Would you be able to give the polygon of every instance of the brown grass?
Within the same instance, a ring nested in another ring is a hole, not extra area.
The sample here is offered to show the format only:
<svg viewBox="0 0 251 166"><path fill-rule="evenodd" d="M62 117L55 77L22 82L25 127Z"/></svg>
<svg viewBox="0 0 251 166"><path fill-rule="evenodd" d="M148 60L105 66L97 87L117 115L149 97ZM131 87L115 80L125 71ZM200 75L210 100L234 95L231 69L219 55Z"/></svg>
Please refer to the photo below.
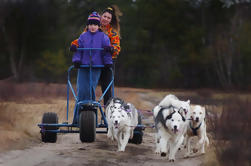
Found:
<svg viewBox="0 0 251 166"><path fill-rule="evenodd" d="M240 99L235 97L236 98L230 98L225 101L223 107L223 111L220 117L215 119L215 133L214 131L216 141L215 146L217 157L219 161L222 166L237 166L235 165L250 166L251 164L251 133L251 101L247 100Z"/></svg>
<svg viewBox="0 0 251 166"><path fill-rule="evenodd" d="M35 83L21 83L19 84L11 82L5 82L1 81L0 84L0 101L24 101L30 98L37 98L37 99L41 98L45 98L50 97L48 98L59 97L65 97L66 99L66 85L59 84L55 84Z"/></svg>

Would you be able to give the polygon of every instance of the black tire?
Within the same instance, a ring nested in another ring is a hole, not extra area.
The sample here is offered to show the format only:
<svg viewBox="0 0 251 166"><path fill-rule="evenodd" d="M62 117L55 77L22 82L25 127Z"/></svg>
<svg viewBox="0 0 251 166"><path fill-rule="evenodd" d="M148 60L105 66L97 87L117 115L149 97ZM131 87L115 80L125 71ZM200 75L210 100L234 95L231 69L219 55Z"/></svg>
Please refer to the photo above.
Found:
<svg viewBox="0 0 251 166"><path fill-rule="evenodd" d="M81 142L94 142L96 137L96 115L94 111L83 111L80 113L79 122L80 138Z"/></svg>
<svg viewBox="0 0 251 166"><path fill-rule="evenodd" d="M46 112L48 113L44 113L42 119L42 124L46 123L51 124L57 124L58 122L58 117L56 113L50 112ZM41 136L42 142L44 142L55 143L57 140L57 133L50 132L44 131L46 132L41 132ZM59 128L57 127L52 126L48 127L44 127L45 130L56 130Z"/></svg>
<svg viewBox="0 0 251 166"><path fill-rule="evenodd" d="M141 144L143 140L143 131L142 127L136 127L134 130L134 134L132 139L129 139L129 143L137 144ZM138 124L141 125L142 123L142 117L139 111L138 118Z"/></svg>

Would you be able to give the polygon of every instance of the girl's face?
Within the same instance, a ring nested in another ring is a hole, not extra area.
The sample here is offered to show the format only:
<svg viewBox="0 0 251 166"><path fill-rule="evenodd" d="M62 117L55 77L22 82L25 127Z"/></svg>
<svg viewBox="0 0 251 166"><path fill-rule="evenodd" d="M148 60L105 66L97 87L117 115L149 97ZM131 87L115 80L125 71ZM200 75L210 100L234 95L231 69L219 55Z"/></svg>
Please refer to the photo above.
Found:
<svg viewBox="0 0 251 166"><path fill-rule="evenodd" d="M99 26L94 24L90 24L89 26L88 24L88 30L93 33L97 31L99 28Z"/></svg>
<svg viewBox="0 0 251 166"><path fill-rule="evenodd" d="M106 25L110 24L112 19L112 15L110 13L106 12L102 14L101 19L101 24L106 26Z"/></svg>

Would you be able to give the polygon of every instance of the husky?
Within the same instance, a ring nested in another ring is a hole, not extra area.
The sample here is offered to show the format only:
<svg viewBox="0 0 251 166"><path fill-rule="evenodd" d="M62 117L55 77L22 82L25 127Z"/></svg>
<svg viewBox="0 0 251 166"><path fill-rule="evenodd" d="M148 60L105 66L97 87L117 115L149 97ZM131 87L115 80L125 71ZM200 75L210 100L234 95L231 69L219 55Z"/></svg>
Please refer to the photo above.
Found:
<svg viewBox="0 0 251 166"><path fill-rule="evenodd" d="M107 137L112 141L117 141L118 145L118 151L125 151L125 148L129 140L133 138L133 133L134 129L138 124L138 112L134 105L130 103L125 103L122 99L116 98L112 98L109 102L106 108L106 114L108 125L108 130Z"/></svg>
<svg viewBox="0 0 251 166"><path fill-rule="evenodd" d="M169 149L169 161L174 162L175 158L175 155L178 149L182 143L184 139L185 120L181 113L180 113L178 109L172 106L168 106L170 107L164 107L160 109L154 119L155 120L156 136L156 153L160 153L162 157L166 156Z"/></svg>

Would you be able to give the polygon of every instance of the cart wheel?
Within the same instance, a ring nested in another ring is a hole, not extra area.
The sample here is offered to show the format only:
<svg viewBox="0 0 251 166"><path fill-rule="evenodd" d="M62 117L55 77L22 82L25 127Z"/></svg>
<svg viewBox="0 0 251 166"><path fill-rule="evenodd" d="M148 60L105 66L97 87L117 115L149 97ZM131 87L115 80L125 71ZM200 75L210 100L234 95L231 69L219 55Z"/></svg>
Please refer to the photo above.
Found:
<svg viewBox="0 0 251 166"><path fill-rule="evenodd" d="M44 113L42 119L42 123L55 124L59 123L58 122L58 117L56 113L50 112L46 112L48 113ZM45 132L41 132L41 136L42 142L46 142L55 143L57 139L57 133L50 132L44 131ZM45 130L56 130L59 128L57 127L52 126L48 127L44 127Z"/></svg>
<svg viewBox="0 0 251 166"><path fill-rule="evenodd" d="M131 139L129 139L129 143L140 144L142 143L143 139L143 134L142 127L136 127L134 130L133 138ZM142 122L142 118L140 113L139 114L138 119L138 123L140 126Z"/></svg>
<svg viewBox="0 0 251 166"><path fill-rule="evenodd" d="M79 122L80 138L81 142L94 142L96 137L96 115L94 111L83 111L80 113Z"/></svg>

